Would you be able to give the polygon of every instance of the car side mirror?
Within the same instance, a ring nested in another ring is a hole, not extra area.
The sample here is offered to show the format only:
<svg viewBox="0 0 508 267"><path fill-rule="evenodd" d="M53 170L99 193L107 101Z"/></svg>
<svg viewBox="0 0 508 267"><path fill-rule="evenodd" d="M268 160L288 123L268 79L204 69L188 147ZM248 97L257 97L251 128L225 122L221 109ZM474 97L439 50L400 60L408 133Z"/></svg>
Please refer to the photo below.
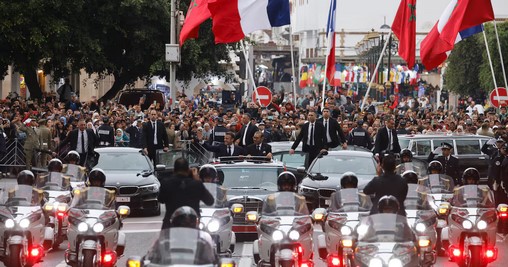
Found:
<svg viewBox="0 0 508 267"><path fill-rule="evenodd" d="M312 178L312 180L320 181L324 181L328 179L328 177L326 176L324 176L320 173L315 174Z"/></svg>
<svg viewBox="0 0 508 267"><path fill-rule="evenodd" d="M118 207L117 212L122 218L126 217L130 215L130 207L123 205L122 205Z"/></svg>
<svg viewBox="0 0 508 267"><path fill-rule="evenodd" d="M157 164L155 168L155 171L160 172L165 170L166 166L163 164Z"/></svg>
<svg viewBox="0 0 508 267"><path fill-rule="evenodd" d="M306 168L304 167L298 167L297 170L298 173L305 174L306 172Z"/></svg>

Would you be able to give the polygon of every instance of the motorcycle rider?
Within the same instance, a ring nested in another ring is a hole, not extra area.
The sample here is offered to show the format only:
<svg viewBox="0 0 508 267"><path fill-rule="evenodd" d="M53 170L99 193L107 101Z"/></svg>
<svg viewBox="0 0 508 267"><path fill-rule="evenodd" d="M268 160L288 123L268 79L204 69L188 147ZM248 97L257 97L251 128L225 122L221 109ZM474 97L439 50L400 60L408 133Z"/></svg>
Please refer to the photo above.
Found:
<svg viewBox="0 0 508 267"><path fill-rule="evenodd" d="M478 185L480 180L480 175L477 169L475 168L467 168L463 173L462 178L463 182L462 180L463 185Z"/></svg>
<svg viewBox="0 0 508 267"><path fill-rule="evenodd" d="M103 120L104 124L99 127L98 127L97 131L99 138L99 143L98 147L110 147L114 146L115 134L114 128L109 125L109 118L104 116Z"/></svg>
<svg viewBox="0 0 508 267"><path fill-rule="evenodd" d="M418 184L418 176L414 171L410 170L403 172L402 176L404 179L408 184Z"/></svg>
<svg viewBox="0 0 508 267"><path fill-rule="evenodd" d="M296 193L297 191L297 182L296 178L293 173L292 173L288 171L283 171L278 177L277 181L278 191L281 192L291 192Z"/></svg>
<svg viewBox="0 0 508 267"><path fill-rule="evenodd" d="M218 173L215 167L216 166L214 166L210 164L206 164L202 166L201 166L199 170L199 176L202 182L205 183L218 183Z"/></svg>
<svg viewBox="0 0 508 267"><path fill-rule="evenodd" d="M400 205L400 204L396 197L395 197L391 195L386 195L382 197L381 197L378 202L377 207L379 213L388 213L395 214L399 213Z"/></svg>
<svg viewBox="0 0 508 267"><path fill-rule="evenodd" d="M98 168L94 168L89 174L88 179L88 183L90 187L100 187L104 188L105 187L106 175L104 171L102 169Z"/></svg>
<svg viewBox="0 0 508 267"><path fill-rule="evenodd" d="M413 154L410 150L406 148L401 151L400 155L400 159L401 163L396 167L396 172L397 174L401 174L408 170L412 170L417 173L420 173L420 168L412 163L413 158ZM411 164L406 164L406 163L410 163Z"/></svg>
<svg viewBox="0 0 508 267"><path fill-rule="evenodd" d="M358 188L358 179L355 173L351 172L347 172L342 175L340 183L341 183L341 189L353 189Z"/></svg>
<svg viewBox="0 0 508 267"><path fill-rule="evenodd" d="M63 169L62 172L67 175L72 176L77 180L81 180L86 174L86 167L80 166L79 164L80 160L80 156L78 152L73 150L72 150L67 153L65 160L68 163L63 165Z"/></svg>

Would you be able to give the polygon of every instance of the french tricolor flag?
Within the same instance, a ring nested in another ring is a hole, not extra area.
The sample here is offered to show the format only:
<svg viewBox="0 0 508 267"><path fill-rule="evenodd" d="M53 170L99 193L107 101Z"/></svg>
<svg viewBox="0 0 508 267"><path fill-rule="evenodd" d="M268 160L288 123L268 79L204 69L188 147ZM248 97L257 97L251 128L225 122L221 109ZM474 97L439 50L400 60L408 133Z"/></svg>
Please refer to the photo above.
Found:
<svg viewBox="0 0 508 267"><path fill-rule="evenodd" d="M237 42L241 40L248 34L257 30L270 29L273 27L278 27L290 24L290 19L289 0L208 0L208 7L211 14L213 24L212 29L214 33L216 43L228 43Z"/></svg>
<svg viewBox="0 0 508 267"><path fill-rule="evenodd" d="M326 35L328 39L328 47L326 67L326 75L331 85L333 85L333 81L335 74L336 69L335 68L335 37L336 9L337 4L335 0L331 0L330 5L327 24L327 30Z"/></svg>

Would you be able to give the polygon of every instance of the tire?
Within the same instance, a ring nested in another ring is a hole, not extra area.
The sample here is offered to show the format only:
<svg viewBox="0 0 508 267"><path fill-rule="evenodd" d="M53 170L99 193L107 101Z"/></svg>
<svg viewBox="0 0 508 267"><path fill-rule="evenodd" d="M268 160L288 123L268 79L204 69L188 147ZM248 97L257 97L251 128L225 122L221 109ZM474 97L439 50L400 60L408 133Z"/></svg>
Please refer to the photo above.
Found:
<svg viewBox="0 0 508 267"><path fill-rule="evenodd" d="M473 246L469 247L469 259L467 263L467 267L480 267L484 266L482 252L482 247L478 246Z"/></svg>
<svg viewBox="0 0 508 267"><path fill-rule="evenodd" d="M260 262L260 255L258 254L253 254L254 261L256 264Z"/></svg>
<svg viewBox="0 0 508 267"><path fill-rule="evenodd" d="M21 245L10 245L9 249L10 251L8 262L6 265L10 267L22 267L23 262L22 261L22 257L21 252L22 254L22 249Z"/></svg>
<svg viewBox="0 0 508 267"><path fill-rule="evenodd" d="M83 262L82 267L93 267L95 266L94 262L95 254L96 252L92 250L84 250L83 253Z"/></svg>
<svg viewBox="0 0 508 267"><path fill-rule="evenodd" d="M62 231L62 224L58 218L55 218L56 222L55 221L54 233L55 237L54 238L54 242L52 248L55 250L59 249L60 245L63 241L62 235L60 234Z"/></svg>

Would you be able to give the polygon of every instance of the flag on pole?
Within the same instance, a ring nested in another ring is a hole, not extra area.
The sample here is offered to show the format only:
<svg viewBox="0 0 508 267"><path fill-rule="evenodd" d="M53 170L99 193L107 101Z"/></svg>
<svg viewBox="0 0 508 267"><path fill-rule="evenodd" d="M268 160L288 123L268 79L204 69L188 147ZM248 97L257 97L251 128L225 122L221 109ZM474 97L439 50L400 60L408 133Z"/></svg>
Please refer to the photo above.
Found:
<svg viewBox="0 0 508 267"><path fill-rule="evenodd" d="M306 66L302 66L301 69L300 73L301 73L300 83L299 84L300 88L305 88L307 86L308 74L308 67Z"/></svg>
<svg viewBox="0 0 508 267"><path fill-rule="evenodd" d="M180 33L180 41L179 43L181 47L187 39L192 38L198 38L199 29L200 25L206 20L210 18L211 16L210 12L208 8L208 0L192 0L189 6L189 8Z"/></svg>
<svg viewBox="0 0 508 267"><path fill-rule="evenodd" d="M448 54L454 47L455 43L466 37L478 32L478 26L483 23L494 19L494 14L490 0L452 0L442 14L439 20L421 43L420 55L423 65L428 69L432 69L438 66L447 59Z"/></svg>
<svg viewBox="0 0 508 267"><path fill-rule="evenodd" d="M326 76L331 83L333 81L335 74L335 34L336 12L336 0L330 0L330 7L328 16L327 29L326 35L328 39L327 67L326 72Z"/></svg>
<svg viewBox="0 0 508 267"><path fill-rule="evenodd" d="M290 24L289 0L208 0L208 5L212 18L213 24L212 28L215 38L215 43L229 43L241 41L247 34L257 30L270 29L273 27L278 27Z"/></svg>
<svg viewBox="0 0 508 267"><path fill-rule="evenodd" d="M407 62L408 66L412 68L415 64L416 52L416 0L401 0L398 10L392 25L392 30L399 40L398 52L401 58L403 58Z"/></svg>

